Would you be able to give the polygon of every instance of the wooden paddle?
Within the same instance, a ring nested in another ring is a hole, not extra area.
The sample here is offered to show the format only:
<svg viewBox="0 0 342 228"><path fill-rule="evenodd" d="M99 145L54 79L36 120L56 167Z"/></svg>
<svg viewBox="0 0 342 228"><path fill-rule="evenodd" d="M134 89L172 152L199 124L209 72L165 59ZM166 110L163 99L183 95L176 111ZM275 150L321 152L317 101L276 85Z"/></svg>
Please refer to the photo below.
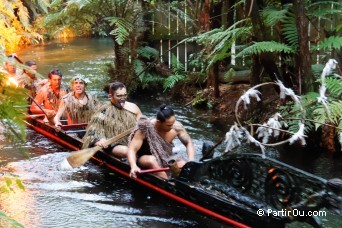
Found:
<svg viewBox="0 0 342 228"><path fill-rule="evenodd" d="M97 152L102 149L103 149L103 147L97 146L94 147L85 149L74 152L68 158L67 156L67 160L71 167L75 168L80 166L84 164L86 162ZM131 128L112 138L107 140L104 144L107 146L117 141L131 133L131 131L135 128Z"/></svg>

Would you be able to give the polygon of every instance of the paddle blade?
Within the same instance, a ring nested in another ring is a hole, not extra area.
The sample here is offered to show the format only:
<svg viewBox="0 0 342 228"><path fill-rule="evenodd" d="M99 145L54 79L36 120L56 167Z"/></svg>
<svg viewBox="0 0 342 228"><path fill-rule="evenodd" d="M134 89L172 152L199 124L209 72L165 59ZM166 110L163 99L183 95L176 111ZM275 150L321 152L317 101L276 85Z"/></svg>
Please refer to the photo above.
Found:
<svg viewBox="0 0 342 228"><path fill-rule="evenodd" d="M98 151L103 148L96 146L95 147L89 148L74 152L68 157L67 156L67 160L71 167L75 168L81 166L85 163Z"/></svg>

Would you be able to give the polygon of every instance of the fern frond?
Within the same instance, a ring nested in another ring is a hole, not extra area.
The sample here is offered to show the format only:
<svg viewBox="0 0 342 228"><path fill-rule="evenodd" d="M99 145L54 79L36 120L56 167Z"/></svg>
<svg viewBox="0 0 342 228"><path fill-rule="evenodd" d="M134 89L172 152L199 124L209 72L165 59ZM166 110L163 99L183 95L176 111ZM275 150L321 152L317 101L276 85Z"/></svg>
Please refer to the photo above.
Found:
<svg viewBox="0 0 342 228"><path fill-rule="evenodd" d="M135 73L135 75L139 76L140 81L143 76L143 74L145 67L145 66L144 62L138 59L135 59L133 62L133 69Z"/></svg>
<svg viewBox="0 0 342 228"><path fill-rule="evenodd" d="M312 50L320 50L325 49L323 50L330 49L341 49L342 47L342 37L340 36L331 36L321 41L316 45L311 47Z"/></svg>
<svg viewBox="0 0 342 228"><path fill-rule="evenodd" d="M295 20L295 16L293 13L289 13L287 17L282 21L282 30L285 40L294 48L292 49L297 49L298 45L298 35L297 28Z"/></svg>
<svg viewBox="0 0 342 228"><path fill-rule="evenodd" d="M108 17L107 16L106 21L107 19L112 27L114 24L114 28L110 33L110 34L115 36L116 43L117 42L121 46L128 37L130 32L132 31L134 27L133 23L126 19L117 17Z"/></svg>
<svg viewBox="0 0 342 228"><path fill-rule="evenodd" d="M276 8L267 7L261 11L261 15L263 16L265 24L269 26L273 26L280 22L284 20L287 16L289 5L285 5L284 8L285 9L280 10Z"/></svg>
<svg viewBox="0 0 342 228"><path fill-rule="evenodd" d="M327 77L326 80L326 87L329 92L329 94L330 96L335 98L340 99L342 98L342 81L339 79L334 78L330 77Z"/></svg>
<svg viewBox="0 0 342 228"><path fill-rule="evenodd" d="M181 63L174 54L172 54L171 59L171 64L172 70L174 74L179 75L184 74L185 69L184 64Z"/></svg>
<svg viewBox="0 0 342 228"><path fill-rule="evenodd" d="M185 79L185 77L186 76L182 75L174 74L176 75L172 75L165 79L163 86L164 91L167 91L165 90L170 89L174 87L176 83Z"/></svg>
<svg viewBox="0 0 342 228"><path fill-rule="evenodd" d="M159 53L158 50L149 46L145 46L143 47L139 47L137 50L138 55L147 59L151 60L155 59L159 57Z"/></svg>
<svg viewBox="0 0 342 228"><path fill-rule="evenodd" d="M291 53L295 53L295 51L292 47L285 44L280 43L273 41L266 41L262 42L256 42L250 46L246 48L237 54L236 57L241 57L245 55L253 55L268 52L278 52Z"/></svg>

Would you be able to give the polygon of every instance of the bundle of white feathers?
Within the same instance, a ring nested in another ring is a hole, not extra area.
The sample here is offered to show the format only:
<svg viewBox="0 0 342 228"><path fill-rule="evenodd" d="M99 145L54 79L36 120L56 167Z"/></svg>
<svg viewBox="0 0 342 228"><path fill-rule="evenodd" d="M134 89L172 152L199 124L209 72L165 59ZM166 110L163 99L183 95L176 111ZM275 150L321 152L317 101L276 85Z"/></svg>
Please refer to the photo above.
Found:
<svg viewBox="0 0 342 228"><path fill-rule="evenodd" d="M225 140L226 146L225 153L241 145L244 139L247 143L253 143L260 148L264 158L265 156L265 146L276 145L274 144L267 144L271 137L277 137L285 126L286 129L287 125L282 119L281 114L276 113L264 123L258 127L256 133L258 138L259 138L263 141L261 142L254 138L239 122L234 124L226 134ZM326 109L329 114L327 97L325 95L326 88L325 83L325 77L331 74L332 70L336 68L337 61L331 58L326 64L321 75L320 95L317 99ZM252 87L241 96L237 103L236 110L236 116L240 102L243 102L245 110L251 102L251 98L255 98L257 102L261 101L260 95L261 94L256 88L269 83L263 83L263 84ZM284 99L286 96L290 96L293 101L300 107L304 114L304 109L300 101L300 97L295 94L293 90L284 86L282 82L278 80L278 81L271 84L276 84L280 89L280 99ZM304 132L305 126L303 122L299 120L299 129L296 133L288 132L292 134L290 138L279 143L277 145L288 142L292 144L298 140L302 145L306 144ZM340 136L340 142L342 142L342 133Z"/></svg>

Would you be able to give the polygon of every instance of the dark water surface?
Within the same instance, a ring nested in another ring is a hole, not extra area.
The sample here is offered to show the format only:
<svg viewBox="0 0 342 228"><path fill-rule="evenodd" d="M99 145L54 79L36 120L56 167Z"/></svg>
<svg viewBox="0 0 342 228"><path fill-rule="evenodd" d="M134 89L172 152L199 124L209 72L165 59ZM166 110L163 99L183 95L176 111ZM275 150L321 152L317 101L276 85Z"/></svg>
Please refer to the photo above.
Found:
<svg viewBox="0 0 342 228"><path fill-rule="evenodd" d="M0 193L0 209L10 217L15 219L26 227L229 227L184 206L141 186L88 162L85 166L69 171L58 171L57 166L68 155L69 151L30 129L27 129L27 141L22 144L20 149L15 145L5 141L0 141L4 147L0 150L0 172L20 178L26 187L24 191L14 187L10 193ZM93 83L89 85L89 92L99 94L100 99L105 100L107 95L102 91L103 81L107 80L103 67L103 63L108 63L113 59L113 54L111 41L107 39L99 40L82 39L69 42L54 43L43 47L33 47L18 55L23 60L35 60L38 64L40 74L46 75L54 67L58 67L64 74L63 81L67 82L76 73L81 73L89 77ZM201 149L203 140L218 141L229 129L230 125L227 121L212 117L211 113L176 104L172 104L176 112L177 118L185 125L195 144L197 160L201 158ZM297 153L276 153L272 149L268 154L295 166L325 178L342 177L342 160L322 155L315 159L308 159L308 155L304 156ZM146 99L133 101L138 104L145 115L153 116L157 109L164 101L150 97ZM341 217L330 215L322 219L325 227L342 227ZM176 139L175 151L184 154L185 148ZM309 227L298 223L290 227ZM221 145L216 151L223 151L225 145ZM0 176L0 185L4 184ZM0 227L6 226L0 222Z"/></svg>

